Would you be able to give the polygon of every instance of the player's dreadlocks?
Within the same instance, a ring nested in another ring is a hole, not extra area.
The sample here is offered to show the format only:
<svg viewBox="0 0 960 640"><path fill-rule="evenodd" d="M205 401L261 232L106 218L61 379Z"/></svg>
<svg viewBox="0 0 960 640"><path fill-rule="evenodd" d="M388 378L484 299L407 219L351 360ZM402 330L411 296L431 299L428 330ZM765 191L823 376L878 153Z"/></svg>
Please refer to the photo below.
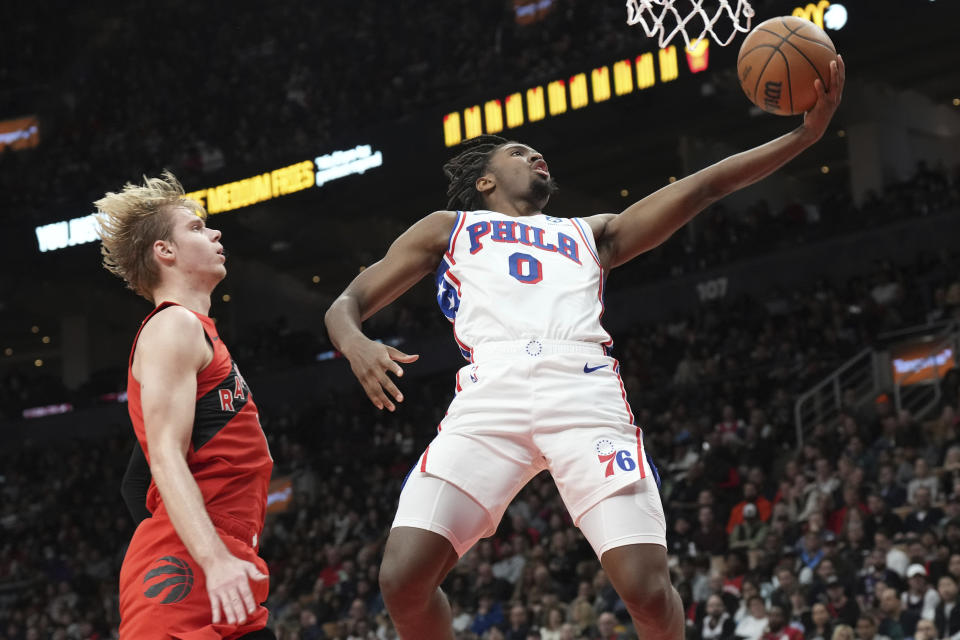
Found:
<svg viewBox="0 0 960 640"><path fill-rule="evenodd" d="M466 149L445 163L443 170L449 181L449 185L447 190L448 200L447 208L451 210L461 209L466 210L476 210L484 208L480 192L476 188L476 182L487 169L487 165L492 154L498 147L508 142L505 138L493 135L481 135L464 143Z"/></svg>

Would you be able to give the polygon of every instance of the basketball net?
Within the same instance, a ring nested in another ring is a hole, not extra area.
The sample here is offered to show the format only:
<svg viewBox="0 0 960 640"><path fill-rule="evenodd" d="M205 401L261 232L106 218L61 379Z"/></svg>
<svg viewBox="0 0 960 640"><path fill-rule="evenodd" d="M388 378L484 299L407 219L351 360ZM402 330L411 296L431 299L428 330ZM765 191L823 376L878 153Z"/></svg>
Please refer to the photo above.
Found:
<svg viewBox="0 0 960 640"><path fill-rule="evenodd" d="M708 35L721 46L729 44L739 32L745 33L750 31L754 11L748 0L736 0L736 9L731 6L732 0L719 0L719 5L712 15L702 6L705 0L685 0L692 6L685 16L674 6L682 0L627 0L628 25L641 25L648 37L658 36L658 43L661 48L666 47L678 34L682 34L686 46L690 48ZM714 31L714 25L725 15L732 21L733 29L727 38L723 39ZM701 29L696 37L690 38L697 29ZM668 31L668 24L675 24L672 29Z"/></svg>

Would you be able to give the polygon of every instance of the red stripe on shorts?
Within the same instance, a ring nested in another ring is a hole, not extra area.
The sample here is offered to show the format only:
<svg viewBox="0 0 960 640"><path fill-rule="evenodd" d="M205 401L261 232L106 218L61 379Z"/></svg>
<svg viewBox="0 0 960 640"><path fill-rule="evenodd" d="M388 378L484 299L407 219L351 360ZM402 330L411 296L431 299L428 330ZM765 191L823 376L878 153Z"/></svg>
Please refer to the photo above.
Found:
<svg viewBox="0 0 960 640"><path fill-rule="evenodd" d="M642 430L638 425L636 428L637 447L638 459L638 463L640 471L641 478L645 478L644 457L642 446Z"/></svg>

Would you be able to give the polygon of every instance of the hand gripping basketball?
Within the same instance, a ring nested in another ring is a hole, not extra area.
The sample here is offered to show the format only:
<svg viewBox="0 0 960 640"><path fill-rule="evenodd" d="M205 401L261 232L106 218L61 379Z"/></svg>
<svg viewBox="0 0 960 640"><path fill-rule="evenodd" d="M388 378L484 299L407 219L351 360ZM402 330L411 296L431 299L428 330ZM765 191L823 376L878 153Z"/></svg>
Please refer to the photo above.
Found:
<svg viewBox="0 0 960 640"><path fill-rule="evenodd" d="M737 63L738 78L747 97L763 110L778 115L797 115L812 109L817 99L814 80L818 79L826 85L826 91L832 91L833 85L830 76L830 66L837 58L836 48L827 34L811 21L792 16L771 18L759 25L743 40Z"/></svg>
<svg viewBox="0 0 960 640"><path fill-rule="evenodd" d="M813 107L804 114L804 127L818 139L822 136L840 103L845 82L845 66L842 56L838 55L836 60L830 63L830 91L826 91L823 82L818 78L814 83L817 94L817 100Z"/></svg>

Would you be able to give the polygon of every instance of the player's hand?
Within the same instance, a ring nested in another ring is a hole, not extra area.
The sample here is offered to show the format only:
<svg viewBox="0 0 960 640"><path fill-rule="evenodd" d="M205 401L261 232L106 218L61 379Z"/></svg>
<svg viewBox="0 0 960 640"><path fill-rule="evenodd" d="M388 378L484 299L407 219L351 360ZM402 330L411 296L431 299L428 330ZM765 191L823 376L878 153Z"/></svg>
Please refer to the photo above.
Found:
<svg viewBox="0 0 960 640"><path fill-rule="evenodd" d="M254 564L227 553L204 569L207 590L212 608L212 622L216 624L221 622L221 613L227 624L242 624L246 622L248 614L252 614L257 608L250 585L250 580L266 580L268 576L260 572Z"/></svg>
<svg viewBox="0 0 960 640"><path fill-rule="evenodd" d="M406 354L396 348L364 338L352 344L344 353L349 361L353 372L373 404L379 409L395 410L394 400L398 403L403 401L403 395L393 381L386 373L389 372L400 378L404 373L398 362L411 363L418 359L419 355Z"/></svg>
<svg viewBox="0 0 960 640"><path fill-rule="evenodd" d="M845 66L842 57L838 55L836 60L830 63L830 89L828 93L820 79L815 80L814 84L818 97L814 107L804 114L804 126L817 140L822 136L840 103L845 82Z"/></svg>

